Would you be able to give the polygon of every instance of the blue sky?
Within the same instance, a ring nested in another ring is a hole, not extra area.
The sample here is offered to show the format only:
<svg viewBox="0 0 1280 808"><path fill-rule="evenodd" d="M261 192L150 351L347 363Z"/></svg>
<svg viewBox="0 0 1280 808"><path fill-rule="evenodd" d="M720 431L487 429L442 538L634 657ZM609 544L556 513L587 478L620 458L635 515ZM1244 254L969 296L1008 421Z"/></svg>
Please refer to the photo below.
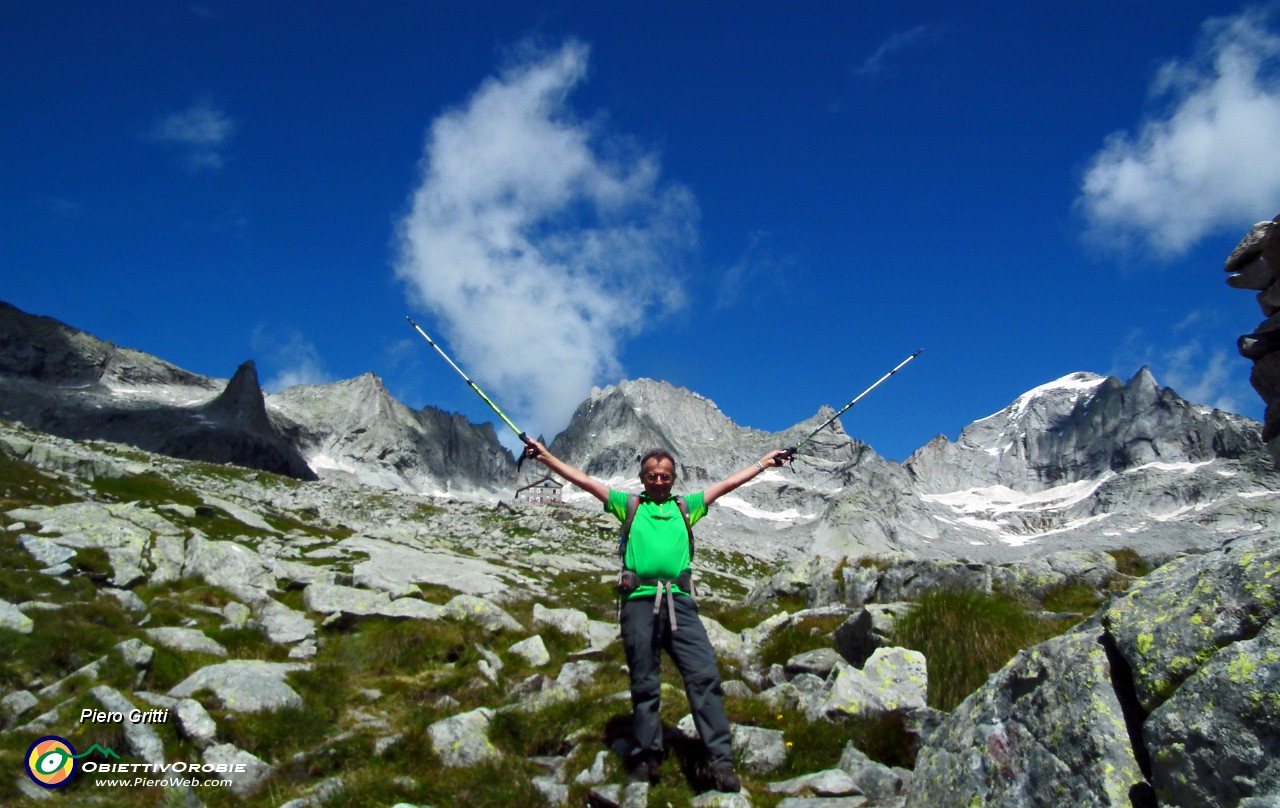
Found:
<svg viewBox="0 0 1280 808"><path fill-rule="evenodd" d="M1144 364L1184 397L1261 418L1262 407L1233 343L1263 318L1251 293L1226 287L1221 263L1253 223L1280 214L1280 19L1276 6L1229 3L793 3L83 2L7 0L0 22L0 299L212 377L226 377L251 358L268 390L377 373L400 400L494 420L482 403L404 321L411 314L526 431L554 436L592 387L638 377L661 378L709 397L738 424L774 431L844 403L919 347L922 357L844 416L846 430L892 460L1001 408L1023 391L1077 370L1130 377Z"/></svg>

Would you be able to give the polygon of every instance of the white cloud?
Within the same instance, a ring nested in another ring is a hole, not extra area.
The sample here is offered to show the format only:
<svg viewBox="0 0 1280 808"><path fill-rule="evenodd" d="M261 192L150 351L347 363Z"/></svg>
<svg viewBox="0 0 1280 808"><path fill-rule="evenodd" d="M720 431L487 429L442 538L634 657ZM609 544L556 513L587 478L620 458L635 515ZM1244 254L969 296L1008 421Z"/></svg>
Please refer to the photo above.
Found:
<svg viewBox="0 0 1280 808"><path fill-rule="evenodd" d="M658 159L621 138L607 138L599 121L582 120L567 106L567 96L586 75L588 48L571 41L552 53L528 51L496 77L486 80L464 105L441 114L428 130L420 184L401 224L396 274L406 282L416 305L435 315L424 327L438 340L442 335L452 357L511 415L531 434L555 434L595 383L615 380L621 371L617 355L621 341L651 328L664 311L683 304L678 269L696 240L697 205L689 192L678 184L660 184ZM658 341L654 350L671 351L677 346Z"/></svg>
<svg viewBox="0 0 1280 808"><path fill-rule="evenodd" d="M880 43L875 51L852 69L853 76L858 77L877 75L884 71L887 65L902 52L923 44L928 44L936 41L943 35L943 30L935 26L920 25L908 30L893 33Z"/></svg>
<svg viewBox="0 0 1280 808"><path fill-rule="evenodd" d="M772 234L762 229L749 234L747 246L734 263L725 270L717 289L713 305L717 311L737 306L742 302L744 290L752 290L758 298L762 291L767 292L763 297L776 302L777 296L785 294L788 288L786 280L794 274L795 260L777 253Z"/></svg>
<svg viewBox="0 0 1280 808"><path fill-rule="evenodd" d="M1167 107L1141 123L1136 134L1121 132L1110 135L1086 172L1078 203L1088 220L1090 238L1112 246L1144 246L1165 257L1180 255L1209 233L1220 227L1237 228L1273 216L1280 203L1280 151L1277 147L1280 118L1280 38L1267 29L1267 15L1260 10L1250 10L1234 17L1206 21L1199 51L1192 60L1170 62L1161 69L1151 88L1154 99L1167 99Z"/></svg>
<svg viewBox="0 0 1280 808"><path fill-rule="evenodd" d="M1203 404L1239 414L1258 401L1248 382L1247 362L1227 348L1206 349L1201 335L1188 334L1190 321L1202 319L1193 315L1178 325L1173 331L1183 339L1177 342L1166 342L1139 329L1130 331L1117 352L1113 374L1125 381L1144 365L1150 368L1159 384L1172 388L1179 396L1193 403Z"/></svg>
<svg viewBox="0 0 1280 808"><path fill-rule="evenodd" d="M186 167L192 171L215 170L222 168L225 164L224 148L237 129L235 122L222 110L212 106L208 101L200 100L186 110L161 116L153 123L147 138L178 150Z"/></svg>
<svg viewBox="0 0 1280 808"><path fill-rule="evenodd" d="M325 370L324 363L316 347L297 330L280 333L271 333L262 327L255 331L252 341L255 352L265 356L263 363L272 368L271 376L260 386L269 393L277 393L294 386L326 384L333 381L332 376Z"/></svg>

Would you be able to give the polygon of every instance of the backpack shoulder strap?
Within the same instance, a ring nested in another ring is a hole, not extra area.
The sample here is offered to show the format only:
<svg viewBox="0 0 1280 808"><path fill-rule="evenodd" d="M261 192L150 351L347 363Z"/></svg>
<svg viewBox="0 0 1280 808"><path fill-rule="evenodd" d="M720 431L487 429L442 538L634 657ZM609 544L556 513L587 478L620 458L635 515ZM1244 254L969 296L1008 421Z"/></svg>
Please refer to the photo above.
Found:
<svg viewBox="0 0 1280 808"><path fill-rule="evenodd" d="M684 521L688 535L690 561L692 561L694 554L694 536L690 520L689 510L685 497L677 495L675 499Z"/></svg>
<svg viewBox="0 0 1280 808"><path fill-rule="evenodd" d="M637 494L632 494L627 496L625 517L620 531L618 552L620 560L625 565L625 557L627 544L631 527L638 509L640 499Z"/></svg>

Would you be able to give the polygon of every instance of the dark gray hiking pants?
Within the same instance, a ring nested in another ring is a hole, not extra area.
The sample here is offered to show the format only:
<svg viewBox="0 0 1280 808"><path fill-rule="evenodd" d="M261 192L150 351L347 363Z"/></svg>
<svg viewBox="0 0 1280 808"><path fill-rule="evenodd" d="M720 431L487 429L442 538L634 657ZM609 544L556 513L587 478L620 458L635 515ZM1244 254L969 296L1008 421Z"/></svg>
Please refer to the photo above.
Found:
<svg viewBox="0 0 1280 808"><path fill-rule="evenodd" d="M692 598L682 595L674 595L677 631L672 632L666 603L655 616L652 598L641 598L624 601L621 612L621 632L630 673L630 685L633 708L633 730L638 753L661 753L663 746L660 716L660 659L662 650L666 650L681 672L696 728L708 751L710 764L732 763L731 730L724 708L720 674L711 644Z"/></svg>

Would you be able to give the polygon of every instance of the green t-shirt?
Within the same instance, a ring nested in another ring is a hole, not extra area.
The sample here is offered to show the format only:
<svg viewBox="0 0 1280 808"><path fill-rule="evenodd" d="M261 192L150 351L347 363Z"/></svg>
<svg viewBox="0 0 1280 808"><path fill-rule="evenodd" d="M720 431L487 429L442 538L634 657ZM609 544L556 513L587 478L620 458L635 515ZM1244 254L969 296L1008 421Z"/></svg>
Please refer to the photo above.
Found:
<svg viewBox="0 0 1280 808"><path fill-rule="evenodd" d="M642 492L629 535L624 563L625 568L635 571L641 579L674 580L691 567L688 532L674 495L657 504ZM603 508L621 521L625 521L628 492L611 489ZM707 512L703 491L683 496L689 511L689 525L696 524ZM656 588L652 585L639 587L630 597L654 597Z"/></svg>

